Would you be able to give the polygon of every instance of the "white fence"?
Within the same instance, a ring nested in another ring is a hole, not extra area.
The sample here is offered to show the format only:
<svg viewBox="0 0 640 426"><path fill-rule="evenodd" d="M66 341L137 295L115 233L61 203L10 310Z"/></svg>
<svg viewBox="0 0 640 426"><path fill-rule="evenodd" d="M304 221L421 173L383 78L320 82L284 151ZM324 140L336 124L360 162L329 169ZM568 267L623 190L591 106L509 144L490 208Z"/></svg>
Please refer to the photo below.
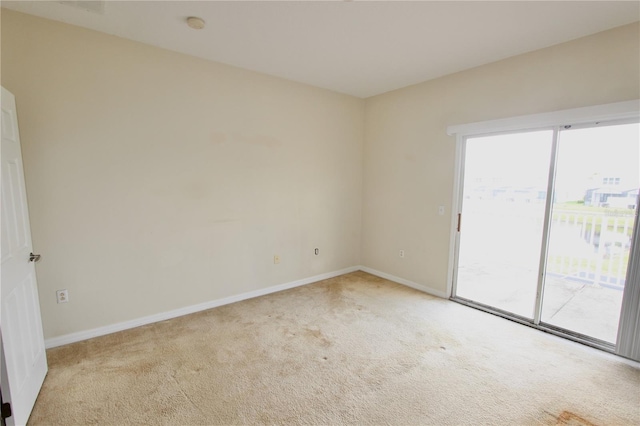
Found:
<svg viewBox="0 0 640 426"><path fill-rule="evenodd" d="M547 265L547 273L556 275L568 279L582 281L589 284L622 289L624 285L629 256L634 218L633 212L626 211L593 213L576 210L555 210L553 214L549 244L549 253Z"/></svg>

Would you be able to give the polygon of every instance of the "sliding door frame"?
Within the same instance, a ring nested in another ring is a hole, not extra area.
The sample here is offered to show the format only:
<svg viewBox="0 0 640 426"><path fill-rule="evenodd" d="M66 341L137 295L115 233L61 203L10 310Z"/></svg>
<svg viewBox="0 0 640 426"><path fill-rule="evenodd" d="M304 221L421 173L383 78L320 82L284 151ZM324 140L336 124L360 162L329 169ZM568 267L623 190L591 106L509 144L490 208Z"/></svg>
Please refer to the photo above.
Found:
<svg viewBox="0 0 640 426"><path fill-rule="evenodd" d="M448 296L457 302L486 311L534 328L538 329L600 349L640 361L640 337L636 334L640 326L640 309L636 299L640 299L640 282L636 283L629 278L640 276L640 229L637 219L632 239L634 243L630 255L626 283L623 295L622 309L616 345L541 322L542 307L544 292L544 283L552 210L559 133L564 129L583 127L594 127L600 124L618 124L634 122L640 122L640 100L589 107L482 122L451 126L447 127L447 134L456 136L456 150L449 257ZM464 179L464 167L467 139L501 134L520 133L553 129L553 137L545 211L534 315L533 319L527 318L470 300L456 296L458 272L458 256L460 245L460 233ZM640 205L635 209L637 218Z"/></svg>
<svg viewBox="0 0 640 426"><path fill-rule="evenodd" d="M513 130L490 132L481 134L463 135L462 139L458 142L456 158L456 177L454 201L452 221L453 225L451 234L453 242L450 257L451 272L447 294L451 297L457 295L457 286L458 258L460 239L460 230L462 226L462 213L461 208L464 195L464 180L467 139L471 138L493 136L507 135L517 133L521 134L525 133L543 131L552 131L551 161L548 182L548 194L552 190L553 176L555 173L555 159L557 147L558 130L556 126L547 126L543 127L520 130ZM546 199L544 218L544 232L547 233L547 229L550 224L550 212L552 204ZM536 298L536 306L543 283L543 276L540 274L537 285ZM545 237L542 245L544 253L546 253L547 242ZM464 300L471 303L487 306L467 299L461 298ZM514 315L520 317L519 315L493 308L501 312Z"/></svg>
<svg viewBox="0 0 640 426"><path fill-rule="evenodd" d="M547 186L547 196L545 202L545 208L540 257L538 273L538 280L536 294L536 298L534 306L534 313L533 324L540 325L542 312L542 307L544 292L544 285L550 232L552 217L554 187L555 185L555 174L557 163L558 140L559 134L559 126L553 127L552 140Z"/></svg>

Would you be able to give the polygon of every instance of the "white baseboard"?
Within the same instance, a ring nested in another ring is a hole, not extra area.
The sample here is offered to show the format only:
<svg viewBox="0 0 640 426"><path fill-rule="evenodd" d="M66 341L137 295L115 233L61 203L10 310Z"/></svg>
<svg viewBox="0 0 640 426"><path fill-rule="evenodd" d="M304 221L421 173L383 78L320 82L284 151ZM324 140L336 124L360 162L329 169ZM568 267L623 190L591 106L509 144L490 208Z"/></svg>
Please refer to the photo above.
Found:
<svg viewBox="0 0 640 426"><path fill-rule="evenodd" d="M434 296L442 298L448 298L449 296L444 292L427 287L421 285L411 281L389 274L364 266L360 266L359 269L370 274L404 285L415 289Z"/></svg>
<svg viewBox="0 0 640 426"><path fill-rule="evenodd" d="M449 298L445 293L416 283L411 281L364 266L355 266L302 279L257 290L185 307L136 319L106 326L64 335L44 340L47 349L81 341L145 325L170 319L233 303L293 288L328 279L359 270L363 271L441 298Z"/></svg>
<svg viewBox="0 0 640 426"><path fill-rule="evenodd" d="M186 315L205 310L281 291L328 279L348 273L356 271L362 268L355 266L302 279L257 290L202 303L148 316L132 320L92 329L68 334L44 340L47 349L81 341L153 323Z"/></svg>

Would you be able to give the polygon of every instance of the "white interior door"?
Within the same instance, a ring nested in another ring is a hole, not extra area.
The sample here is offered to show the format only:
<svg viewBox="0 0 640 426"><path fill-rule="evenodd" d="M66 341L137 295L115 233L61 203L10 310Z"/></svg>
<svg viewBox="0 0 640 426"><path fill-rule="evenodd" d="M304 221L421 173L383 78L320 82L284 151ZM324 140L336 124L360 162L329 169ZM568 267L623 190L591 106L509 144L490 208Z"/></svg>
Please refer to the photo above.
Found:
<svg viewBox="0 0 640 426"><path fill-rule="evenodd" d="M25 425L28 419L47 372L47 365L36 279L27 203L15 101L14 96L2 87L1 98L1 243L1 281L0 328L4 366L7 372L2 377L2 396L4 401L11 404L12 416L6 419L7 425Z"/></svg>

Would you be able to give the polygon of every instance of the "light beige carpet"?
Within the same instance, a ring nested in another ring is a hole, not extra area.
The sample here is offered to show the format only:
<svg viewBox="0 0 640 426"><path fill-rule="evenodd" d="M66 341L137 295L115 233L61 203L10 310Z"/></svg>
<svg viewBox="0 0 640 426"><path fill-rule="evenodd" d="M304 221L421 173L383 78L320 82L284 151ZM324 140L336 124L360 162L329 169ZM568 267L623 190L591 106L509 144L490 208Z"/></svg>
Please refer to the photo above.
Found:
<svg viewBox="0 0 640 426"><path fill-rule="evenodd" d="M526 425L530 424L609 425L640 424L640 370L612 356L446 300L435 298L359 271L326 281L99 338L48 350L50 369L30 420L30 425L139 424L205 425L222 424L377 424Z"/></svg>

